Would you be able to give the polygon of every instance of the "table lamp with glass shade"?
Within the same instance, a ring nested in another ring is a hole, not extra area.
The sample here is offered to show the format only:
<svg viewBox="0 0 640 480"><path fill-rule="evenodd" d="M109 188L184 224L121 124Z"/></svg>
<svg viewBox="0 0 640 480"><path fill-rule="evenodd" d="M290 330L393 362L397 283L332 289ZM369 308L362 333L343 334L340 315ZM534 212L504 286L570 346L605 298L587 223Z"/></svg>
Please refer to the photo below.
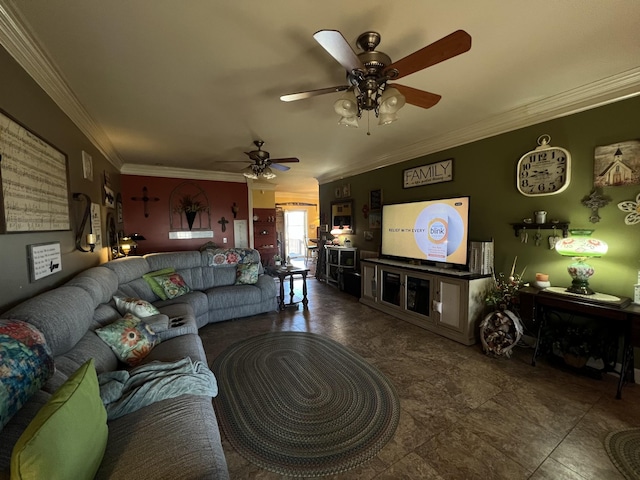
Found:
<svg viewBox="0 0 640 480"><path fill-rule="evenodd" d="M555 244L555 249L560 255L573 257L573 261L567 268L569 274L572 278L572 285L567 288L567 292L586 295L592 295L595 293L589 286L589 278L594 274L594 268L586 262L587 258L592 257L599 257L607 253L608 245L603 241L591 237L592 230L570 230L571 236L566 238L561 239Z"/></svg>

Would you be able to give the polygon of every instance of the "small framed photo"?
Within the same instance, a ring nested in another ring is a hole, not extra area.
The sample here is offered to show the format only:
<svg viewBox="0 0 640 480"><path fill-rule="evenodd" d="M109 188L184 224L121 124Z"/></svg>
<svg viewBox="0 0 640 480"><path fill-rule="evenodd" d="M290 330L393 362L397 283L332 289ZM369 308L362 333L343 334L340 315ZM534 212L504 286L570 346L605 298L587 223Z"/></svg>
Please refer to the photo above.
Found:
<svg viewBox="0 0 640 480"><path fill-rule="evenodd" d="M93 181L93 163L91 155L84 151L82 151L82 160L83 174L83 178L90 181Z"/></svg>
<svg viewBox="0 0 640 480"><path fill-rule="evenodd" d="M105 185L103 188L104 188L104 205L109 208L115 208L115 199L116 201L115 193L111 188Z"/></svg>
<svg viewBox="0 0 640 480"><path fill-rule="evenodd" d="M350 184L344 184L342 187L342 196L343 198L350 197L351 195Z"/></svg>
<svg viewBox="0 0 640 480"><path fill-rule="evenodd" d="M335 198L342 198L342 187L336 187L334 192Z"/></svg>
<svg viewBox="0 0 640 480"><path fill-rule="evenodd" d="M377 189L375 190L371 190L370 193L369 207L371 211L377 211L381 209L382 203L382 191L381 189Z"/></svg>

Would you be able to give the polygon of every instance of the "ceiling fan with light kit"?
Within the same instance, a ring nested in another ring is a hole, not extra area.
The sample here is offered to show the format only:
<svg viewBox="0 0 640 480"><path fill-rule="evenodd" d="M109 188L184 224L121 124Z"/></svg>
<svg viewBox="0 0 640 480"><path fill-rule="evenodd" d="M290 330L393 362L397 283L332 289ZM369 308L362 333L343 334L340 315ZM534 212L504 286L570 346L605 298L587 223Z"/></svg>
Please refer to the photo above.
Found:
<svg viewBox="0 0 640 480"><path fill-rule="evenodd" d="M458 30L443 38L395 62L386 54L376 50L381 38L379 33L371 31L361 34L355 43L363 51L357 54L338 30L320 30L314 34L314 39L335 59L347 70L347 85L343 85L283 95L280 99L286 102L299 100L330 93L345 92L344 96L334 103L334 108L340 117L338 124L357 127L363 111L373 111L381 126L397 120L397 111L407 103L423 108L431 108L441 100L440 95L417 89L396 83L387 83L396 80L466 52L471 49L471 36L463 30Z"/></svg>
<svg viewBox="0 0 640 480"><path fill-rule="evenodd" d="M290 169L290 166L280 165L283 163L298 163L299 159L294 157L275 159L271 159L269 152L261 149L265 142L261 140L256 140L252 143L256 144L257 149L244 153L254 162L242 170L243 175L246 177L254 180L259 178L270 179L275 178L276 174L272 170L286 171Z"/></svg>

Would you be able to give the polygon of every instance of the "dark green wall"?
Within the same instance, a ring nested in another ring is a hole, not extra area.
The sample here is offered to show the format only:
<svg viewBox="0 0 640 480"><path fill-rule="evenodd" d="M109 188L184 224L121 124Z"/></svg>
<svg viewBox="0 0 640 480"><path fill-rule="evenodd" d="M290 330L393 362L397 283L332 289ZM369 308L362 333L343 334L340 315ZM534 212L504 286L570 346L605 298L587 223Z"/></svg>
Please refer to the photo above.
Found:
<svg viewBox="0 0 640 480"><path fill-rule="evenodd" d="M581 205L581 200L593 190L594 147L640 138L640 96L594 109L489 138L320 186L321 213L329 212L330 202L334 200L334 188L345 183L350 184L356 212L356 234L351 237L353 244L363 250L378 250L380 230L373 230L374 241L365 241L363 232L368 229L368 221L363 217L362 206L368 203L369 191L376 188L383 189L383 204L466 195L471 197L470 236L472 240L495 239L495 270L509 272L514 258L518 256L518 271L526 266L525 280L533 280L536 272L548 273L553 286L566 286L570 279L566 272L567 260L548 248L547 237L553 232L543 231L543 245L535 246L531 234L527 244L520 243L509 223L532 217L535 210L547 210L549 219L569 220L572 228L595 228L595 235L609 244L609 254L590 263L597 270L590 284L595 290L615 295L633 297L633 286L637 281L637 273L640 268L640 225L628 226L624 224L625 213L617 208L618 201L635 199L640 190L640 185L604 188L603 193L611 198L611 202L600 211L601 221L595 224L589 222L590 210ZM552 145L566 148L572 154L572 175L570 187L560 194L534 198L526 197L518 193L515 184L515 167L521 155L535 147L537 138L543 134L550 134ZM402 189L402 174L404 169L453 158L454 181L406 189ZM401 128L401 118L394 127Z"/></svg>

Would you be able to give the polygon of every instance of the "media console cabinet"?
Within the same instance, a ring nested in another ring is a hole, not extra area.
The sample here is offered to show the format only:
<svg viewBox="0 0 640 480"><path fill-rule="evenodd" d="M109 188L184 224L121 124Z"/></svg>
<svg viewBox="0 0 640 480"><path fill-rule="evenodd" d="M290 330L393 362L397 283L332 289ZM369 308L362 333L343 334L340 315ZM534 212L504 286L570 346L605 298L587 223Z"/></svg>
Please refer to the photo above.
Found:
<svg viewBox="0 0 640 480"><path fill-rule="evenodd" d="M478 341L478 326L485 311L485 297L492 284L491 275L479 275L442 268L411 264L406 262L386 259L362 259L361 264L361 274L362 278L360 302L426 329L466 345L472 345Z"/></svg>

